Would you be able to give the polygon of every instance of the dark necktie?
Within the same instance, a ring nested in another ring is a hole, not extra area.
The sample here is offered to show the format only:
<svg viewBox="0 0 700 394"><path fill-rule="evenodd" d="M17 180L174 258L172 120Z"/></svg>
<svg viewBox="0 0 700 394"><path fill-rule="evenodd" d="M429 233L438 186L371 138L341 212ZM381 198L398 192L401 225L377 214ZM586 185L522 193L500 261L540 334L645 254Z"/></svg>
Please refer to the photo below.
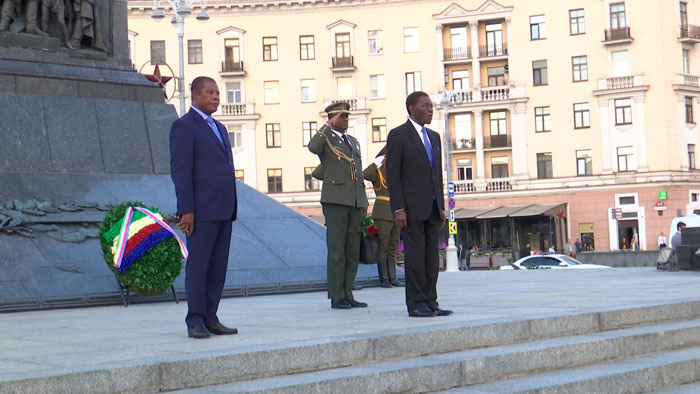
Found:
<svg viewBox="0 0 700 394"><path fill-rule="evenodd" d="M343 142L344 141L348 148L352 151L352 147L348 139L346 134L344 132L342 135Z"/></svg>
<svg viewBox="0 0 700 394"><path fill-rule="evenodd" d="M429 138L428 137L427 129L423 126L421 130L423 135L423 141L425 146L426 152L430 162L430 163L432 167L434 163L433 160L432 149Z"/></svg>
<svg viewBox="0 0 700 394"><path fill-rule="evenodd" d="M218 128L215 123L213 117L209 116L206 120L212 131L215 135L222 145L224 145L223 139L220 132L219 132Z"/></svg>

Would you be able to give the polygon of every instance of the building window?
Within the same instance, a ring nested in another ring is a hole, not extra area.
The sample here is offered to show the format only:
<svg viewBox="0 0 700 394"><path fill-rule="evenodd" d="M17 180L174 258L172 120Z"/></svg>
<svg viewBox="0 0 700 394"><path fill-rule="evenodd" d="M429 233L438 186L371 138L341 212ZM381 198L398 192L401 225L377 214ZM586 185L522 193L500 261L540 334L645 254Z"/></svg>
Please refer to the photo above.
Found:
<svg viewBox="0 0 700 394"><path fill-rule="evenodd" d="M501 86L505 85L505 81L504 77L505 73L505 69L504 66L500 66L496 67L487 67L488 82L488 86Z"/></svg>
<svg viewBox="0 0 700 394"><path fill-rule="evenodd" d="M320 184L319 180L313 177L312 174L315 168L313 167L304 167L304 177L305 191L316 191L320 190Z"/></svg>
<svg viewBox="0 0 700 394"><path fill-rule="evenodd" d="M228 131L229 142L232 149L242 148L242 125L238 124L239 125L230 125L227 127Z"/></svg>
<svg viewBox="0 0 700 394"><path fill-rule="evenodd" d="M385 75L371 75L370 78L371 98L377 99L380 98L385 98L386 94L385 87Z"/></svg>
<svg viewBox="0 0 700 394"><path fill-rule="evenodd" d="M274 61L278 60L278 54L277 37L263 37L263 61Z"/></svg>
<svg viewBox="0 0 700 394"><path fill-rule="evenodd" d="M469 77L469 70L458 70L452 72L452 76L453 90L467 90L470 88Z"/></svg>
<svg viewBox="0 0 700 394"><path fill-rule="evenodd" d="M457 167L457 180L473 180L473 174L472 159L460 159L456 161Z"/></svg>
<svg viewBox="0 0 700 394"><path fill-rule="evenodd" d="M552 169L552 156L551 152L549 153L537 153L537 170L538 178L540 179L553 178Z"/></svg>
<svg viewBox="0 0 700 394"><path fill-rule="evenodd" d="M315 79L301 79L301 102L316 102L316 88Z"/></svg>
<svg viewBox="0 0 700 394"><path fill-rule="evenodd" d="M610 10L611 26L610 24L611 29L620 29L626 27L625 7L625 3L617 3L613 4L610 4Z"/></svg>
<svg viewBox="0 0 700 394"><path fill-rule="evenodd" d="M268 187L268 193L275 193L283 191L282 186L282 169L279 168L275 169L267 169Z"/></svg>
<svg viewBox="0 0 700 394"><path fill-rule="evenodd" d="M582 9L569 10L570 20L570 35L576 35L585 34L585 23L584 10Z"/></svg>
<svg viewBox="0 0 700 394"><path fill-rule="evenodd" d="M386 118L372 118L372 138L373 142L385 142L387 137Z"/></svg>
<svg viewBox="0 0 700 394"><path fill-rule="evenodd" d="M266 148L277 148L281 147L281 138L280 123L267 123L266 126Z"/></svg>
<svg viewBox="0 0 700 394"><path fill-rule="evenodd" d="M620 172L629 171L633 171L634 167L633 147L629 146L630 147L618 147L617 149L618 171Z"/></svg>
<svg viewBox="0 0 700 394"><path fill-rule="evenodd" d="M688 24L688 20L687 3L685 2L681 2L679 3L680 9L680 23L682 27L686 27Z"/></svg>
<svg viewBox="0 0 700 394"><path fill-rule="evenodd" d="M409 72L405 74L406 86L406 95L413 93L413 92L422 90L421 83L421 72Z"/></svg>
<svg viewBox="0 0 700 394"><path fill-rule="evenodd" d="M202 40L187 40L188 52L188 64L203 64L202 51Z"/></svg>
<svg viewBox="0 0 700 394"><path fill-rule="evenodd" d="M264 81L264 90L265 104L279 104L279 81Z"/></svg>
<svg viewBox="0 0 700 394"><path fill-rule="evenodd" d="M682 49L682 61L683 73L686 74L690 74L690 59L689 50L685 49Z"/></svg>
<svg viewBox="0 0 700 394"><path fill-rule="evenodd" d="M467 57L467 50L468 46L467 42L467 28L464 26L457 27L450 27L450 43L452 51L451 52L456 55L460 58Z"/></svg>
<svg viewBox="0 0 700 394"><path fill-rule="evenodd" d="M300 50L300 60L311 60L315 59L315 55L314 36L310 34L310 36L299 36Z"/></svg>
<svg viewBox="0 0 700 394"><path fill-rule="evenodd" d="M382 30L372 30L368 32L369 55L378 55L383 54L383 35Z"/></svg>
<svg viewBox="0 0 700 394"><path fill-rule="evenodd" d="M486 56L499 56L504 55L504 49L502 33L502 23L494 23L485 25L486 35Z"/></svg>
<svg viewBox="0 0 700 394"><path fill-rule="evenodd" d="M548 83L547 60L541 60L532 62L533 66L533 85L538 86L547 85Z"/></svg>
<svg viewBox="0 0 700 394"><path fill-rule="evenodd" d="M576 150L576 157L577 175L581 176L582 175L592 175L592 155L591 150Z"/></svg>
<svg viewBox="0 0 700 394"><path fill-rule="evenodd" d="M337 85L337 97L340 99L349 99L353 98L353 80L351 76L344 77L339 77L336 79Z"/></svg>
<svg viewBox="0 0 700 394"><path fill-rule="evenodd" d="M685 97L685 114L686 122L689 123L694 123L693 110L693 101L692 97Z"/></svg>
<svg viewBox="0 0 700 394"><path fill-rule="evenodd" d="M572 59L572 64L573 80L574 82L583 81L587 81L588 79L587 56L573 56Z"/></svg>
<svg viewBox="0 0 700 394"><path fill-rule="evenodd" d="M225 83L227 103L232 104L237 104L242 102L242 98L241 81L235 82L229 82Z"/></svg>
<svg viewBox="0 0 700 394"><path fill-rule="evenodd" d="M233 69L234 65L238 65L240 62L240 42L238 38L229 38L224 40L225 52L225 61L226 65L230 65L232 68L225 68L225 72L230 69L234 71Z"/></svg>
<svg viewBox="0 0 700 394"><path fill-rule="evenodd" d="M490 123L490 133L492 136L497 135L507 135L507 128L506 111L495 111L489 113Z"/></svg>
<svg viewBox="0 0 700 394"><path fill-rule="evenodd" d="M631 101L630 97L625 99L614 99L615 107L615 125L624 125L632 123L631 112Z"/></svg>
<svg viewBox="0 0 700 394"><path fill-rule="evenodd" d="M454 143L457 149L467 149L474 148L474 141L472 135L472 114L469 113L465 114L457 114L454 116L455 128L455 138Z"/></svg>
<svg viewBox="0 0 700 394"><path fill-rule="evenodd" d="M151 59L151 64L165 64L165 41L150 41Z"/></svg>
<svg viewBox="0 0 700 394"><path fill-rule="evenodd" d="M544 107L536 107L535 112L536 132L542 132L551 131L550 112L550 106Z"/></svg>
<svg viewBox="0 0 700 394"><path fill-rule="evenodd" d="M351 57L350 43L350 33L338 33L335 35L336 53L336 57L345 59Z"/></svg>
<svg viewBox="0 0 700 394"><path fill-rule="evenodd" d="M530 16L530 26L531 40L537 40L546 38L546 28L545 15L538 15L534 16Z"/></svg>
<svg viewBox="0 0 700 394"><path fill-rule="evenodd" d="M590 128L590 121L589 102L583 103L577 103L573 104L574 112L575 129L586 128Z"/></svg>
<svg viewBox="0 0 700 394"><path fill-rule="evenodd" d="M235 172L235 176L236 180L241 181L239 182L244 182L244 170L240 169L236 169Z"/></svg>
<svg viewBox="0 0 700 394"><path fill-rule="evenodd" d="M611 53L612 61L613 75L618 76L630 75L629 60L629 54L627 50L622 51L615 51Z"/></svg>
<svg viewBox="0 0 700 394"><path fill-rule="evenodd" d="M688 144L687 147L688 157L689 169L691 169L691 170L696 168L695 161L695 144Z"/></svg>
<svg viewBox="0 0 700 394"><path fill-rule="evenodd" d="M508 178L508 159L507 155L502 157L491 157L491 178Z"/></svg>
<svg viewBox="0 0 700 394"><path fill-rule="evenodd" d="M413 52L418 52L420 48L419 43L419 28L415 27L409 28L404 28L404 52L408 53Z"/></svg>
<svg viewBox="0 0 700 394"><path fill-rule="evenodd" d="M311 122L302 122L303 145L304 146L308 146L308 144L310 140L317 131L317 122L313 121Z"/></svg>
<svg viewBox="0 0 700 394"><path fill-rule="evenodd" d="M353 119L349 119L348 122L348 127L345 134L355 137L354 132L355 120Z"/></svg>

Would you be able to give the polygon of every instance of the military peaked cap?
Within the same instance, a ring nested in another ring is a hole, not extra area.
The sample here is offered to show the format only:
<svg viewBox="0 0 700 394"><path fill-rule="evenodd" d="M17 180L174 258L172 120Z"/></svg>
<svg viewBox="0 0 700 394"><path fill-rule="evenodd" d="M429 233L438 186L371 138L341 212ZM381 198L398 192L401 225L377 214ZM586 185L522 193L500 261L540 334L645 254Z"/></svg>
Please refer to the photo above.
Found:
<svg viewBox="0 0 700 394"><path fill-rule="evenodd" d="M350 113L349 108L350 110L350 106L349 103L345 102L337 102L331 104L325 108L325 112L330 116L332 115L346 113Z"/></svg>

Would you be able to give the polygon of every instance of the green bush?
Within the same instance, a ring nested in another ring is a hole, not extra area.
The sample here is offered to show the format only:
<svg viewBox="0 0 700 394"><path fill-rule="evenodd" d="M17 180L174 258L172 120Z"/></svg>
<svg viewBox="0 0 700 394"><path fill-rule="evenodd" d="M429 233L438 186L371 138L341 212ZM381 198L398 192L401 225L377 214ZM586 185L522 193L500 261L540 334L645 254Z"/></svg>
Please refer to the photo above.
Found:
<svg viewBox="0 0 700 394"><path fill-rule="evenodd" d="M123 217L129 206L136 206L145 208L154 213L160 213L156 208L146 206L140 201L128 201L115 206L108 211L100 227L99 231L101 246L104 258L108 266L120 282L136 294L143 295L161 294L169 288L182 270L182 256L177 240L172 236L151 249L140 259L131 266L125 274L117 271L113 264L113 254L111 250L111 245L106 242L103 236L111 227Z"/></svg>

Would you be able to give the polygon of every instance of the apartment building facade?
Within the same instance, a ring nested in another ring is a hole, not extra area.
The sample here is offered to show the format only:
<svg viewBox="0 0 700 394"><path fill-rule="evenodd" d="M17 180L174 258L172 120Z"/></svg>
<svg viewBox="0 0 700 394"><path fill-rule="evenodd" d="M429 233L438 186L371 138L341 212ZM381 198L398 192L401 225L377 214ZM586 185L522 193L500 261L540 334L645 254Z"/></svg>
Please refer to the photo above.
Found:
<svg viewBox="0 0 700 394"><path fill-rule="evenodd" d="M309 175L319 160L305 148L309 139L324 121L323 107L341 99L351 104L350 133L360 140L364 166L384 146L388 130L406 121L405 95L420 89L432 96L436 112L430 127L444 135L446 178L455 183L456 219L459 225L458 243L516 251L529 241L534 250L563 245L567 238L580 239L587 250L654 249L660 231L666 233L672 217L700 212L700 181L695 154L700 138L697 122L700 91L700 7L699 0L461 1L415 0L262 1L214 1L208 1L209 21L187 20L185 31L185 83L200 74L214 77L222 91L222 104L215 116L229 128L239 179L306 214L319 214L320 184ZM165 8L166 19L152 21L153 2L128 0L130 49L135 67L149 74L155 63L178 64L177 36L169 21L174 12Z"/></svg>

